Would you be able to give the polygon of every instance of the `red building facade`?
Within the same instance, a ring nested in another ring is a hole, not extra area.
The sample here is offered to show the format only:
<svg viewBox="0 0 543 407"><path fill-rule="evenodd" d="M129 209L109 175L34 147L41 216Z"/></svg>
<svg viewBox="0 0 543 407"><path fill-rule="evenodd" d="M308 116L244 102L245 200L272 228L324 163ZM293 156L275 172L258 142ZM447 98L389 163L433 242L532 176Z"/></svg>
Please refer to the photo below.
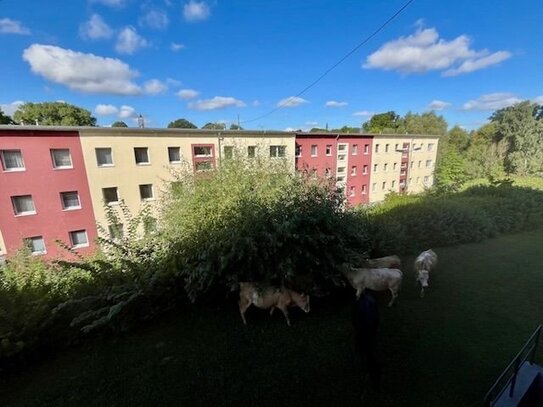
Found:
<svg viewBox="0 0 543 407"><path fill-rule="evenodd" d="M97 234L96 226L79 135L78 131L20 131L0 130L0 229L8 253L12 253L21 247L26 243L34 254L44 255L49 258L60 256L66 258L66 251L56 244L54 240L60 240L80 254L85 255L92 252Z"/></svg>
<svg viewBox="0 0 543 407"><path fill-rule="evenodd" d="M320 133L296 133L296 154L295 161L297 170L307 172L322 177L334 177L338 186L344 190L350 205L365 204L369 202L369 190L371 170L371 160L373 136L360 135Z"/></svg>

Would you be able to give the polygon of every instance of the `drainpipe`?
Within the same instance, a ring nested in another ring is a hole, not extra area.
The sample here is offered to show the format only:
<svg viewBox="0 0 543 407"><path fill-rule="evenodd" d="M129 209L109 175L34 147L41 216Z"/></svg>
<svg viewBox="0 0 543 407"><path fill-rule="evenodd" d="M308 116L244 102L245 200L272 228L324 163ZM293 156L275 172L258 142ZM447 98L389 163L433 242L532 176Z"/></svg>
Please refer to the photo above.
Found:
<svg viewBox="0 0 543 407"><path fill-rule="evenodd" d="M222 152L221 141L225 139L223 138L225 137L221 136L221 132L220 131L217 133L218 137L218 148L219 166L222 162Z"/></svg>

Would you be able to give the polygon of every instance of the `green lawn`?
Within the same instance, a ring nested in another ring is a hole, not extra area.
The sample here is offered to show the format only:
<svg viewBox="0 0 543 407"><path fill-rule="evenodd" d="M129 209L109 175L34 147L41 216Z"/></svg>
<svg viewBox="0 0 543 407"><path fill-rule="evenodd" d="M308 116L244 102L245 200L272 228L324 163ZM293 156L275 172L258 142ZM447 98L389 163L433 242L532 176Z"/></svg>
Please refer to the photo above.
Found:
<svg viewBox="0 0 543 407"><path fill-rule="evenodd" d="M384 389L381 395L373 393L358 368L354 354L350 307L354 295L351 291L343 298L314 300L312 313L293 312L293 327L288 329L279 311L270 320L264 311L253 309L247 313L249 325L243 326L234 301L219 308L180 311L119 338L98 341L60 353L30 367L25 372L0 380L0 406L139 406L143 405L208 406L278 406L287 405L332 406L377 405L390 406L479 406L486 391L538 324L543 323L543 230L458 247L437 249L440 263L431 280L431 286L424 300L419 298L411 268L412 258L405 259L403 291L396 306L387 310L388 294L378 295L381 307L380 352L384 366Z"/></svg>

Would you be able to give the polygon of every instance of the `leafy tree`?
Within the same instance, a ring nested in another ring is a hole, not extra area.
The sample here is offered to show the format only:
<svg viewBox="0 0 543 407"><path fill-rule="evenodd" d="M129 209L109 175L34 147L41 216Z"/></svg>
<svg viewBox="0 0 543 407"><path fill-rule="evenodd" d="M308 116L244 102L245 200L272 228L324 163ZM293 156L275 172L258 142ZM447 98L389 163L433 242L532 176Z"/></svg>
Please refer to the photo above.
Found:
<svg viewBox="0 0 543 407"><path fill-rule="evenodd" d="M214 123L210 122L208 123L207 123L201 128L204 129L225 130L226 129L226 125L224 123L212 122Z"/></svg>
<svg viewBox="0 0 543 407"><path fill-rule="evenodd" d="M326 133L329 131L327 130L322 128L318 128L314 127L316 128L311 128L309 132L312 133Z"/></svg>
<svg viewBox="0 0 543 407"><path fill-rule="evenodd" d="M176 128L193 129L197 129L197 126L192 123L189 121L183 118L175 120L169 123L167 127L170 128Z"/></svg>
<svg viewBox="0 0 543 407"><path fill-rule="evenodd" d="M539 174L543 169L543 121L540 119L542 106L528 101L525 101L497 111L491 116L491 120L497 124L497 135L498 139L506 140L509 146L506 162L507 170L522 176Z"/></svg>
<svg viewBox="0 0 543 407"><path fill-rule="evenodd" d="M456 148L458 152L464 151L468 147L470 139L468 132L463 129L460 126L456 125L448 132L448 144Z"/></svg>
<svg viewBox="0 0 543 407"><path fill-rule="evenodd" d="M125 128L129 126L123 121L117 121L112 124L112 127L123 127Z"/></svg>
<svg viewBox="0 0 543 407"><path fill-rule="evenodd" d="M330 131L330 132L341 133L360 133L361 129L359 127L343 126L343 127L335 129L330 130ZM323 130L324 132L328 132L329 130L323 129L320 130Z"/></svg>
<svg viewBox="0 0 543 407"><path fill-rule="evenodd" d="M0 124L14 124L14 122L11 117L5 114L4 113L0 107Z"/></svg>
<svg viewBox="0 0 543 407"><path fill-rule="evenodd" d="M485 177L495 179L502 179L505 177L504 162L508 146L505 140L497 141L497 134L496 123L491 122L484 125L471 133L468 147L465 153L466 173L471 178L476 178Z"/></svg>
<svg viewBox="0 0 543 407"><path fill-rule="evenodd" d="M42 125L79 126L96 126L96 118L92 116L90 111L80 107L63 102L30 103L20 105L14 115L15 121L27 125L33 125L37 124Z"/></svg>
<svg viewBox="0 0 543 407"><path fill-rule="evenodd" d="M416 114L409 112L406 114L404 118L398 121L398 127L399 133L420 134L443 135L447 133L447 123L443 116L438 116L435 112L427 112L420 114Z"/></svg>
<svg viewBox="0 0 543 407"><path fill-rule="evenodd" d="M454 148L449 147L444 155L439 160L435 173L435 184L438 190L445 191L457 191L467 179L467 175L465 169L465 164L459 152Z"/></svg>
<svg viewBox="0 0 543 407"><path fill-rule="evenodd" d="M232 123L229 128L229 130L245 130L241 126L234 123Z"/></svg>
<svg viewBox="0 0 543 407"><path fill-rule="evenodd" d="M393 111L389 111L389 112L377 114L371 117L371 119L363 124L363 129L365 132L376 133L386 132L387 133L397 133L398 127L400 126L401 120L400 116Z"/></svg>

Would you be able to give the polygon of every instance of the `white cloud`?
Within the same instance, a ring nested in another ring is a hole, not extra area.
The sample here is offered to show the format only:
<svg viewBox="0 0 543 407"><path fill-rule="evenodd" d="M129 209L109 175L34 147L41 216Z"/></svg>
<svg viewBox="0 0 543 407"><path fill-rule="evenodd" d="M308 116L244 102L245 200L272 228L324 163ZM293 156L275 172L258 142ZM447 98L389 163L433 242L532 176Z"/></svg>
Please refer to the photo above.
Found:
<svg viewBox="0 0 543 407"><path fill-rule="evenodd" d="M369 111L357 111L359 112L355 112L352 114L353 116L366 117L372 116L376 113Z"/></svg>
<svg viewBox="0 0 543 407"><path fill-rule="evenodd" d="M21 22L7 18L2 18L4 19L0 19L0 34L10 34L29 35L30 31L27 27L23 26Z"/></svg>
<svg viewBox="0 0 543 407"><path fill-rule="evenodd" d="M177 94L181 99L186 100L192 99L198 96L199 94L199 92L195 90L191 89L181 89L181 90L177 92Z"/></svg>
<svg viewBox="0 0 543 407"><path fill-rule="evenodd" d="M177 52L185 48L185 46L184 44L172 42L170 46L170 48L173 52Z"/></svg>
<svg viewBox="0 0 543 407"><path fill-rule="evenodd" d="M0 104L0 108L4 113L5 114L9 116L13 116L13 115L20 105L24 104L26 102L20 101L14 101L14 102L7 104Z"/></svg>
<svg viewBox="0 0 543 407"><path fill-rule="evenodd" d="M246 105L243 101L230 97L215 96L214 98L205 100L197 100L199 101L189 103L188 106L191 109L203 111L220 109L233 106L240 107L245 107Z"/></svg>
<svg viewBox="0 0 543 407"><path fill-rule="evenodd" d="M317 126L318 124L318 122L316 121L309 121L305 122L306 125L311 126Z"/></svg>
<svg viewBox="0 0 543 407"><path fill-rule="evenodd" d="M79 33L82 38L93 40L104 39L110 39L113 35L113 30L109 26L102 18L99 14L93 14L90 19L86 22L80 25Z"/></svg>
<svg viewBox="0 0 543 407"><path fill-rule="evenodd" d="M102 4L107 6L116 7L123 7L125 2L125 0L90 0L91 3L97 3Z"/></svg>
<svg viewBox="0 0 543 407"><path fill-rule="evenodd" d="M255 107L256 107L260 106L260 102L259 100L255 100L252 102L252 106Z"/></svg>
<svg viewBox="0 0 543 407"><path fill-rule="evenodd" d="M309 102L301 97L291 96L292 97L285 98L279 101L276 106L279 107L295 107Z"/></svg>
<svg viewBox="0 0 543 407"><path fill-rule="evenodd" d="M157 79L153 79L144 83L144 89L145 93L150 94L152 95L161 93L168 89L167 88L167 87L164 83Z"/></svg>
<svg viewBox="0 0 543 407"><path fill-rule="evenodd" d="M185 4L183 9L183 13L185 20L190 22L201 21L207 19L210 15L210 9L208 5L203 1L199 2L192 0L189 3Z"/></svg>
<svg viewBox="0 0 543 407"><path fill-rule="evenodd" d="M177 87L182 85L182 82L178 80L171 78L167 78L166 81L167 84L171 86Z"/></svg>
<svg viewBox="0 0 543 407"><path fill-rule="evenodd" d="M507 107L522 101L522 99L520 99L513 94L509 93L492 93L483 95L477 99L469 101L463 104L462 109L463 110L490 111L496 110Z"/></svg>
<svg viewBox="0 0 543 407"><path fill-rule="evenodd" d="M117 113L118 112L118 108L110 104L98 104L95 108L95 113L98 115L112 115Z"/></svg>
<svg viewBox="0 0 543 407"><path fill-rule="evenodd" d="M487 49L478 51L470 48L470 40L466 35L462 35L450 41L439 38L439 34L435 28L423 29L419 28L414 34L387 42L375 52L367 57L364 68L371 69L395 70L404 73L421 73L435 70L444 71L443 76L449 76L476 71L498 63L508 58L512 55L506 51L499 51L491 54Z"/></svg>
<svg viewBox="0 0 543 407"><path fill-rule="evenodd" d="M138 34L134 28L129 26L130 27L126 27L119 33L115 47L117 52L125 54L133 54L138 50L142 48L148 47L150 43Z"/></svg>
<svg viewBox="0 0 543 407"><path fill-rule="evenodd" d="M126 105L122 105L119 111L118 116L120 118L124 119L129 118L133 118L137 116L133 107Z"/></svg>
<svg viewBox="0 0 543 407"><path fill-rule="evenodd" d="M446 102L438 100L434 100L427 106L427 110L433 110L438 111L443 110L451 106L451 103Z"/></svg>
<svg viewBox="0 0 543 407"><path fill-rule="evenodd" d="M288 127L286 128L282 131L289 132L294 132L299 130L291 127Z"/></svg>
<svg viewBox="0 0 543 407"><path fill-rule="evenodd" d="M139 22L140 26L148 27L154 29L158 30L162 30L166 29L169 24L169 20L168 16L164 11L156 10L151 10L141 17L140 16Z"/></svg>
<svg viewBox="0 0 543 407"><path fill-rule="evenodd" d="M87 93L96 93L130 95L140 94L142 89L131 80L139 74L125 63L118 59L97 56L49 45L34 44L23 51L23 59L30 64L32 72L42 76L50 81L67 86L71 89Z"/></svg>
<svg viewBox="0 0 543 407"><path fill-rule="evenodd" d="M543 95L536 97L533 101L538 104L543 104Z"/></svg>
<svg viewBox="0 0 543 407"><path fill-rule="evenodd" d="M343 107L348 105L348 103L343 101L339 101L329 100L331 101L327 101L325 104L326 107L335 107L333 108Z"/></svg>

